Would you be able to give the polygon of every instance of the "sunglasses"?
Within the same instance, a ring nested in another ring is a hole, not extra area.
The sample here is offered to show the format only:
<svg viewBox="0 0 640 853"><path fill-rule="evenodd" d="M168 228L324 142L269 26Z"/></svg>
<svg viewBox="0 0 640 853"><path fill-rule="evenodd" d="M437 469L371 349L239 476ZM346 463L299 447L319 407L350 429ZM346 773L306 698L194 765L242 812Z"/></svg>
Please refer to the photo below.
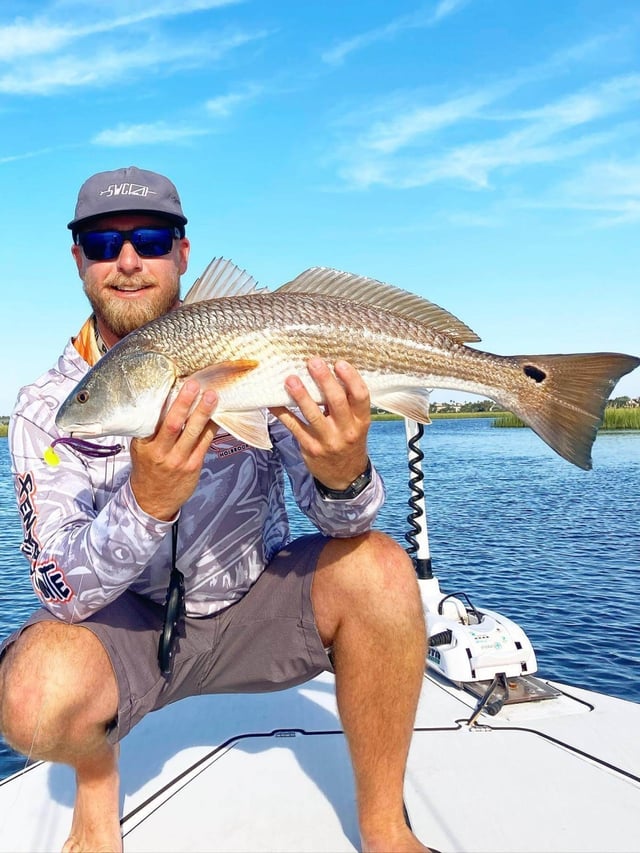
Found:
<svg viewBox="0 0 640 853"><path fill-rule="evenodd" d="M95 261L113 260L118 257L125 241L130 241L139 257L150 258L165 256L171 251L174 239L180 238L180 228L174 227L141 227L130 230L106 230L86 231L76 234L76 244L81 246L87 259Z"/></svg>
<svg viewBox="0 0 640 853"><path fill-rule="evenodd" d="M175 521L172 528L172 567L166 599L163 625L160 635L158 647L158 664L161 672L167 676L171 671L172 660L175 650L175 646L178 635L178 628L180 620L185 614L185 607L184 600L185 594L183 573L176 567L178 521Z"/></svg>

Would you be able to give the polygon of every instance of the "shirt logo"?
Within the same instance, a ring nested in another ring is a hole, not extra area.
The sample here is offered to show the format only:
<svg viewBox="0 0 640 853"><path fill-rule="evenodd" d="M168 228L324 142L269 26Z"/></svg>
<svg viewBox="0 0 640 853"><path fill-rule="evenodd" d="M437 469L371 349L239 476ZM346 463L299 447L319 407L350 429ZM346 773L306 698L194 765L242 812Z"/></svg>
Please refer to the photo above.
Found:
<svg viewBox="0 0 640 853"><path fill-rule="evenodd" d="M249 448L249 445L236 439L225 432L216 435L213 440L208 450L214 453L219 459L227 457L246 450Z"/></svg>
<svg viewBox="0 0 640 853"><path fill-rule="evenodd" d="M66 602L72 599L74 593L67 583L63 572L54 560L46 562L39 560L41 548L36 532L37 516L34 498L36 490L35 481L30 472L23 475L18 475L18 503L23 525L24 537L21 549L30 563L30 577L35 592L46 602Z"/></svg>

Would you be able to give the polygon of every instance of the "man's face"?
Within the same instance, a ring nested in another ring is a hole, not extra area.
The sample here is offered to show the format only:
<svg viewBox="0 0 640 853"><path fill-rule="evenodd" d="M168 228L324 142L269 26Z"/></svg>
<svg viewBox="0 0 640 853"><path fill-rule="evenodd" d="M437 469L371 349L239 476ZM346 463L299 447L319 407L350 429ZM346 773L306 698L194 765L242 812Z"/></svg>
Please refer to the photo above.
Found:
<svg viewBox="0 0 640 853"><path fill-rule="evenodd" d="M125 241L117 258L104 261L88 260L79 244L72 247L72 251L84 289L96 316L99 330L107 345L111 346L131 331L171 310L179 301L180 276L186 271L189 253L189 242L187 237L173 240L171 251L165 256L148 258L140 257L130 242ZM115 214L101 218L92 224L90 230L127 230L148 226L165 227L170 224L166 219L146 214Z"/></svg>

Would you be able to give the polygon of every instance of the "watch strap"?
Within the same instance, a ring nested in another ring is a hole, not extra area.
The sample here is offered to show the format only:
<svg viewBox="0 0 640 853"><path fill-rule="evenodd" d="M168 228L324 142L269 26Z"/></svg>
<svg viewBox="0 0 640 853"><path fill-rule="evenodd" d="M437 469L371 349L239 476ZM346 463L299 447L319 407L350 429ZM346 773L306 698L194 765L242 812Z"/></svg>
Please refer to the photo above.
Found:
<svg viewBox="0 0 640 853"><path fill-rule="evenodd" d="M349 500L358 496L372 481L372 465L369 458L365 470L351 483L345 489L341 490L332 489L326 486L314 477L315 485L318 491L323 498L329 500Z"/></svg>

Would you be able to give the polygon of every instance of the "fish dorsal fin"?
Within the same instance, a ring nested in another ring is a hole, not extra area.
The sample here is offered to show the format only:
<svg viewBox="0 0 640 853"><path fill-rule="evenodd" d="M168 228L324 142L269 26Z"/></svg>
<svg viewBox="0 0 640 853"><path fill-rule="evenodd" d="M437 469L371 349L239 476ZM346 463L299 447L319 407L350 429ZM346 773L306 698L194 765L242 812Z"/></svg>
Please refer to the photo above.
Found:
<svg viewBox="0 0 640 853"><path fill-rule="evenodd" d="M315 267L307 270L291 281L278 288L278 293L312 293L343 298L385 309L428 326L436 331L446 334L460 344L480 341L480 337L465 324L449 312L432 302L395 286L366 277L324 267Z"/></svg>
<svg viewBox="0 0 640 853"><path fill-rule="evenodd" d="M184 298L184 305L216 298L246 295L265 291L267 288L259 287L257 281L245 271L241 269L230 260L220 257L213 259L200 277L196 279L194 283Z"/></svg>

